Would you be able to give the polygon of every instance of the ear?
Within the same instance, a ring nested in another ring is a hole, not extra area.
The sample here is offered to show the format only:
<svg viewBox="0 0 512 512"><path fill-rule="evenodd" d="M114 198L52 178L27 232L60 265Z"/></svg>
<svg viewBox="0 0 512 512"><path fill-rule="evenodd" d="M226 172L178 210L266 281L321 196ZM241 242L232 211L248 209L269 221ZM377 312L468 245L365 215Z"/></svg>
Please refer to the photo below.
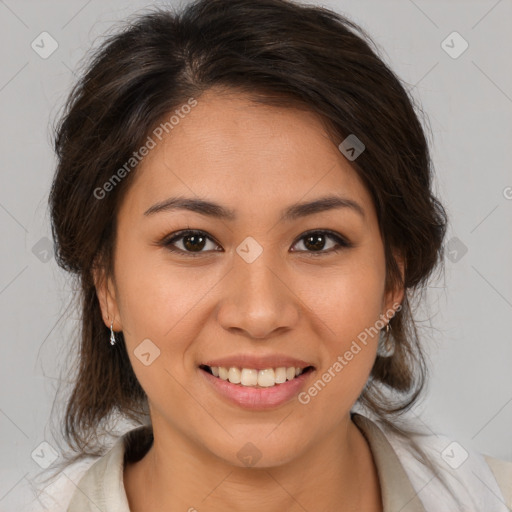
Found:
<svg viewBox="0 0 512 512"><path fill-rule="evenodd" d="M113 321L113 331L122 331L122 325L116 295L116 290L114 282L111 276L107 276L105 269L96 267L92 272L97 295L102 313L103 321L109 329Z"/></svg>
<svg viewBox="0 0 512 512"><path fill-rule="evenodd" d="M383 301L383 311L382 313L385 317L390 318L394 316L395 312L401 309L401 305L405 294L404 286L400 284L397 284L394 289L388 291L385 295ZM394 258L399 268L402 284L404 280L404 261L402 255L396 251L393 251Z"/></svg>

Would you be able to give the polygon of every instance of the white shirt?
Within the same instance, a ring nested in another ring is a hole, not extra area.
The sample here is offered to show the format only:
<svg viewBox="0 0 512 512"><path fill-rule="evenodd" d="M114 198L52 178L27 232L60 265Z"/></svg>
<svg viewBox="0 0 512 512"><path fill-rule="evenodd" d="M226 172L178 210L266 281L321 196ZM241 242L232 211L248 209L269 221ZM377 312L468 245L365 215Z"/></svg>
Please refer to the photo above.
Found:
<svg viewBox="0 0 512 512"><path fill-rule="evenodd" d="M417 460L406 442L388 430L377 420L373 420L358 413L352 413L354 422L367 439L375 461L381 488L384 512L509 512L512 507L512 463L481 455L473 450L464 448L446 437L436 435L414 436L415 440L431 458L456 496L458 504L426 466ZM109 451L101 457L87 458L65 469L56 481L46 488L30 506L22 511L83 512L130 512L123 481L124 460L138 460L144 456L153 441L151 426L141 426L131 430L118 439Z"/></svg>

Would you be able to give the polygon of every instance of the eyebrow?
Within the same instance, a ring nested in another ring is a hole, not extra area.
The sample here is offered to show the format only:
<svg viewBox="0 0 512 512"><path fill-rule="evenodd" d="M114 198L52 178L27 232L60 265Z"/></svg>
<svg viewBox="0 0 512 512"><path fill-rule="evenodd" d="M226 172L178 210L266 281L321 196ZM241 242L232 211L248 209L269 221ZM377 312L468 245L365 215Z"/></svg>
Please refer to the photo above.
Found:
<svg viewBox="0 0 512 512"><path fill-rule="evenodd" d="M213 202L201 199L181 197L172 197L153 205L144 212L145 217L161 212L167 212L177 210L188 210L203 215L225 220L232 221L236 220L237 216L235 211ZM337 196L332 195L318 198L312 201L294 204L288 207L281 212L280 222L287 222L318 213L335 209L347 208L357 213L364 218L365 214L364 210L360 204L353 200Z"/></svg>

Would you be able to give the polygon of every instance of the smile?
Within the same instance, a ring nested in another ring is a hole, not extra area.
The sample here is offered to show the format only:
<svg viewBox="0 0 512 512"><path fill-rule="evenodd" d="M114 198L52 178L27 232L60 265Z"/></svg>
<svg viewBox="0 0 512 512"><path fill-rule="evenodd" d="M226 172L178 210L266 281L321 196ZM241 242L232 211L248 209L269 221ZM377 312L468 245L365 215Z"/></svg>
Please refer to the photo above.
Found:
<svg viewBox="0 0 512 512"><path fill-rule="evenodd" d="M247 387L255 387L264 388L273 387L287 382L293 380L303 374L312 370L313 366L308 366L304 368L296 367L283 367L260 369L216 366L201 365L200 368L217 378L228 381L232 384L237 384Z"/></svg>
<svg viewBox="0 0 512 512"><path fill-rule="evenodd" d="M262 411L274 409L294 400L307 385L308 381L315 375L315 366L294 366L260 367L260 369L232 366L211 366L203 364L198 367L198 371L204 380L207 388L222 400L241 408L256 411Z"/></svg>

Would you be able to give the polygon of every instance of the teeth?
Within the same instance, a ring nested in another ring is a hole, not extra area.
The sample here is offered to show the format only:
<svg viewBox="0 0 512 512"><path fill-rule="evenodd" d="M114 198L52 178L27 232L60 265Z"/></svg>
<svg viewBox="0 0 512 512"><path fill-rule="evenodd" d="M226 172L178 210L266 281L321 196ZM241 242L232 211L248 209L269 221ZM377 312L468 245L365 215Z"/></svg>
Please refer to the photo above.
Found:
<svg viewBox="0 0 512 512"><path fill-rule="evenodd" d="M281 384L293 379L302 374L303 369L298 367L287 367L269 368L260 370L244 368L240 369L236 367L211 367L212 374L216 377L230 382L234 384L240 384L244 386L272 387L276 384Z"/></svg>
<svg viewBox="0 0 512 512"><path fill-rule="evenodd" d="M275 370L275 383L278 384L286 382L287 378L286 377L286 368L284 367L280 367Z"/></svg>
<svg viewBox="0 0 512 512"><path fill-rule="evenodd" d="M231 367L228 371L228 379L231 383L238 384L241 382L241 373L239 369L235 367Z"/></svg>
<svg viewBox="0 0 512 512"><path fill-rule="evenodd" d="M258 384L258 371L253 369L247 369L243 368L241 372L241 384L244 386L254 386Z"/></svg>
<svg viewBox="0 0 512 512"><path fill-rule="evenodd" d="M262 387L270 387L275 385L275 374L274 369L263 369L265 370L260 370L258 373L258 385Z"/></svg>

